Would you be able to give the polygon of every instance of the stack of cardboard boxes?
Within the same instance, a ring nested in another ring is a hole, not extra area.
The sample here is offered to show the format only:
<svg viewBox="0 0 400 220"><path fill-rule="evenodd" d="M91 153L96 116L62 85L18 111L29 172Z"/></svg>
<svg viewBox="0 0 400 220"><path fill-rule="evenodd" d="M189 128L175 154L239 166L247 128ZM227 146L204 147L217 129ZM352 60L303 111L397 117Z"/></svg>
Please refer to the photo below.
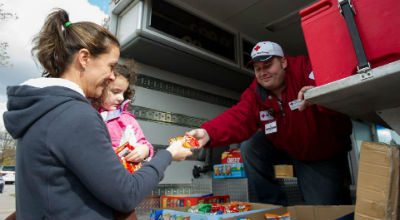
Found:
<svg viewBox="0 0 400 220"><path fill-rule="evenodd" d="M361 147L358 177L356 198L355 219L363 220L376 219L381 219L390 220L399 219L399 147L376 143L368 142L363 142Z"/></svg>

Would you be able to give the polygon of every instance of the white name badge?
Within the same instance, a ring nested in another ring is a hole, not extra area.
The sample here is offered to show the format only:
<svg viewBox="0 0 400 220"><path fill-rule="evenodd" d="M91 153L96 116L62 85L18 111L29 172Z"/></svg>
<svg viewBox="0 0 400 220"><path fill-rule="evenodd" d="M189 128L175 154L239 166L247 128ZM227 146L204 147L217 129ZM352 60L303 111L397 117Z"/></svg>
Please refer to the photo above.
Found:
<svg viewBox="0 0 400 220"><path fill-rule="evenodd" d="M265 124L265 134L269 134L277 132L277 126L276 121L273 121L273 122Z"/></svg>
<svg viewBox="0 0 400 220"><path fill-rule="evenodd" d="M304 99L303 101L300 101L296 99L294 100L290 102L289 101L289 106L292 111L297 109L304 103Z"/></svg>
<svg viewBox="0 0 400 220"><path fill-rule="evenodd" d="M268 111L260 111L260 120L262 121L266 121L274 119L269 113Z"/></svg>

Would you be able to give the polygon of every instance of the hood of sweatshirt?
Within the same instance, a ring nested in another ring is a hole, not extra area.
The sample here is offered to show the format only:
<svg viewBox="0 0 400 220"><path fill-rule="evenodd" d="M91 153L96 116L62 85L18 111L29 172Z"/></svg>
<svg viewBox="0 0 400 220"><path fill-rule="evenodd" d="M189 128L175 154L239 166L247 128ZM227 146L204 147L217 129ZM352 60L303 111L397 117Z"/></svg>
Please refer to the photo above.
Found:
<svg viewBox="0 0 400 220"><path fill-rule="evenodd" d="M11 86L7 87L7 97L8 95L7 107L8 111L5 112L3 116L5 127L14 139L21 138L30 127L39 119L44 115L61 104L71 101L77 101L77 100L89 103L84 94L77 84L67 80L58 78L39 78L26 81L18 86Z"/></svg>

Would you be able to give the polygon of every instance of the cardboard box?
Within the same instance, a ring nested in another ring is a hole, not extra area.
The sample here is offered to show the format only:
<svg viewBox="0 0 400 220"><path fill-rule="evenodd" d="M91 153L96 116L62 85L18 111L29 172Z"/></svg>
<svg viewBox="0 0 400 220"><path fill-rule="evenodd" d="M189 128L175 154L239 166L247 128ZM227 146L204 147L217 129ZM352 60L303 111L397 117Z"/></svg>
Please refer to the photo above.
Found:
<svg viewBox="0 0 400 220"><path fill-rule="evenodd" d="M221 164L234 163L243 163L242 160L241 153L239 148L234 148L236 149L231 149L224 151L221 155Z"/></svg>
<svg viewBox="0 0 400 220"><path fill-rule="evenodd" d="M305 206L296 206L280 207L276 209L271 209L266 211L241 215L225 219L228 220L234 220L240 217L247 217L254 220L260 220L265 219L265 213L281 215L285 213L290 212L290 219L293 220L334 220L350 214L354 212L354 206L350 205L332 206L309 206L303 205Z"/></svg>
<svg viewBox="0 0 400 220"><path fill-rule="evenodd" d="M275 177L276 178L290 178L294 177L293 166L291 165L274 165Z"/></svg>
<svg viewBox="0 0 400 220"><path fill-rule="evenodd" d="M361 146L359 167L356 197L355 219L365 220L370 219L385 219L389 220L394 219L399 219L399 148L392 146L378 143L368 142L363 142Z"/></svg>
<svg viewBox="0 0 400 220"><path fill-rule="evenodd" d="M183 219L186 217L190 217L190 220L215 220L230 219L234 219L240 216L247 215L249 215L253 213L262 213L262 215L268 210L281 208L279 206L267 204L251 203L249 203L253 206L251 206L249 211L245 212L235 213L220 215L213 215L199 214L187 212L187 208L182 207L178 207L174 208L161 210L162 209L153 209L151 214L150 217L151 220L160 220L162 215L176 216L174 217L176 218L169 218L172 219ZM165 219L163 220L169 220L167 219L163 218ZM253 219L256 220L258 219Z"/></svg>
<svg viewBox="0 0 400 220"><path fill-rule="evenodd" d="M213 178L215 179L226 178L245 178L246 176L243 163L232 163L228 164L218 164L214 165L213 170L214 170L213 174Z"/></svg>
<svg viewBox="0 0 400 220"><path fill-rule="evenodd" d="M263 220L265 213L276 214L281 215L288 212L291 212L291 220L334 220L353 213L354 211L354 205L328 206L294 206L282 207L274 205L267 204L251 203L252 205L251 209L247 212L236 213L221 215L207 215L191 213L185 212L187 208L177 208L166 210L153 210L150 219L153 220L159 220L161 212L172 215L186 217L190 216L190 220L234 220L241 217L247 217L253 220ZM351 217L348 219L352 219Z"/></svg>
<svg viewBox="0 0 400 220"><path fill-rule="evenodd" d="M167 195L165 196L161 196L161 208L185 207L188 207L196 205L202 203L206 204L217 203L226 203L230 202L230 198L229 195L211 196L192 196L188 195L184 196L176 196L178 195L171 196Z"/></svg>
<svg viewBox="0 0 400 220"><path fill-rule="evenodd" d="M145 199L137 206L136 206L135 210L137 217L137 219L147 219L151 211L151 208L158 209L160 208L160 196L158 195L149 195L145 197Z"/></svg>

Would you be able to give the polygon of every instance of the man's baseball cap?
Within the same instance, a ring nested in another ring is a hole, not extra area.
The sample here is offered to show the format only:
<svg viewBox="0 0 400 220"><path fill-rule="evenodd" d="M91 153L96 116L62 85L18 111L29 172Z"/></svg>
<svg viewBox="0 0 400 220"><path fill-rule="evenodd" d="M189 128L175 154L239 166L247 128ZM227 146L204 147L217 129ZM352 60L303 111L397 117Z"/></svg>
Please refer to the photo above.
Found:
<svg viewBox="0 0 400 220"><path fill-rule="evenodd" d="M272 57L277 56L284 57L283 51L280 45L276 43L268 41L264 41L262 42L258 42L253 48L251 52L251 58L252 58L246 65L247 68L255 62L262 62L270 60Z"/></svg>

